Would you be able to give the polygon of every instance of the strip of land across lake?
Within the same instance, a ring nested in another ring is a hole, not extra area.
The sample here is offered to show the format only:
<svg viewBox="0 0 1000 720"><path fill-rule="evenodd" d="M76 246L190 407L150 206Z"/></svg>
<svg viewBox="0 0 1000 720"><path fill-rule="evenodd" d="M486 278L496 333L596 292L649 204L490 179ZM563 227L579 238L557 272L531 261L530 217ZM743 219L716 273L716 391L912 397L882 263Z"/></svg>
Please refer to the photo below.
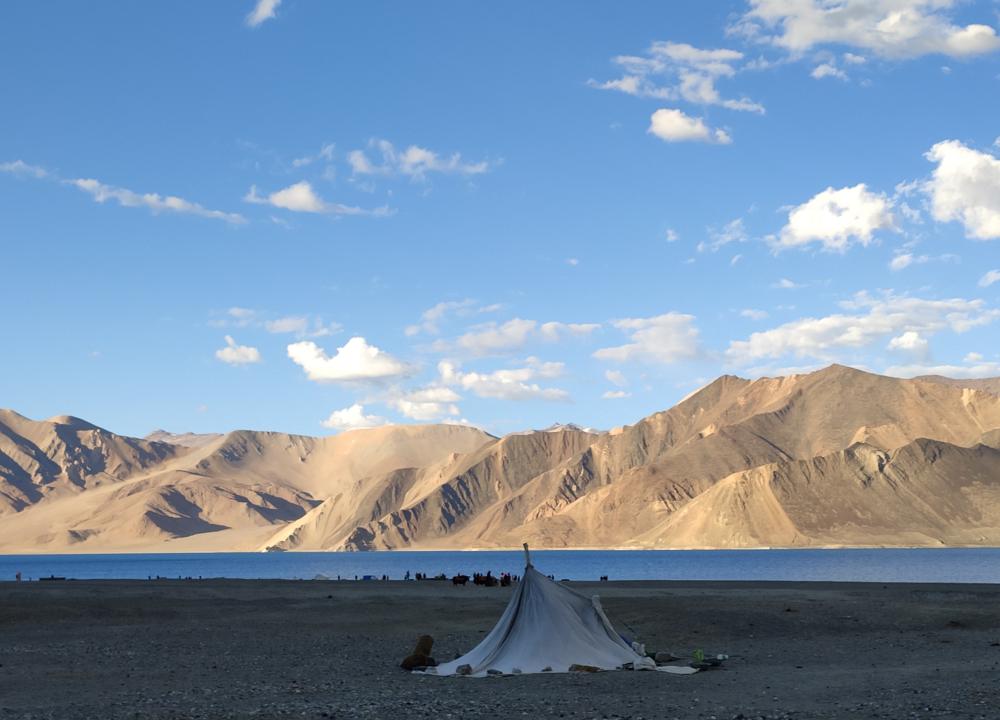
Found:
<svg viewBox="0 0 1000 720"><path fill-rule="evenodd" d="M670 652L685 660L697 652L730 655L720 668L681 677L650 672L573 673L480 679L427 677L405 673L397 667L421 633L434 637L434 655L443 662L471 649L498 620L511 590L434 581L65 581L0 584L0 718L75 718L419 717L633 718L810 718L883 717L995 718L1000 698L1000 585L666 582L570 583L586 595L598 593L616 629L635 634L650 651Z"/></svg>

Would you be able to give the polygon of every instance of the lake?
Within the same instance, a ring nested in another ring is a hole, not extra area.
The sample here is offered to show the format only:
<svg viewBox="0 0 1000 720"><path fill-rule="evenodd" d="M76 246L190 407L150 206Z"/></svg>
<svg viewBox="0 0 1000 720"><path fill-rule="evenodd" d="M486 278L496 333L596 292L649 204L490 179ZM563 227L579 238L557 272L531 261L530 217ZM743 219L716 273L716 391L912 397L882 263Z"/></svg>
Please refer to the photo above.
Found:
<svg viewBox="0 0 1000 720"><path fill-rule="evenodd" d="M1000 548L880 549L795 549L679 551L532 551L535 568L558 579L595 580L605 574L612 580L727 580L1000 583ZM0 580L13 580L19 570L25 580L53 576L80 579L145 579L151 577L179 578L312 579L317 577L353 579L367 575L401 579L407 571L434 575L493 571L519 573L523 568L523 552L517 551L393 552L348 553L319 552L277 553L25 555L0 555Z"/></svg>

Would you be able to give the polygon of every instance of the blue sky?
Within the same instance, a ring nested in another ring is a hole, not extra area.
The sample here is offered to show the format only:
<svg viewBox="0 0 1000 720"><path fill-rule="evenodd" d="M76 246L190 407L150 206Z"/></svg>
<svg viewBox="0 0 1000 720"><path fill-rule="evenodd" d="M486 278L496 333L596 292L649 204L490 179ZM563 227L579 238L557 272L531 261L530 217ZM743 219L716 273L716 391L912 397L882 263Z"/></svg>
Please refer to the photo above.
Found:
<svg viewBox="0 0 1000 720"><path fill-rule="evenodd" d="M915 0L767 0L709 3L339 3L234 1L211 3L7 3L0 12L0 238L5 306L0 372L0 404L36 418L71 412L122 433L253 428L319 434L386 422L469 422L498 434L562 421L608 429L666 407L723 372L750 377L804 371L838 361L894 375L1000 376L1000 3Z"/></svg>

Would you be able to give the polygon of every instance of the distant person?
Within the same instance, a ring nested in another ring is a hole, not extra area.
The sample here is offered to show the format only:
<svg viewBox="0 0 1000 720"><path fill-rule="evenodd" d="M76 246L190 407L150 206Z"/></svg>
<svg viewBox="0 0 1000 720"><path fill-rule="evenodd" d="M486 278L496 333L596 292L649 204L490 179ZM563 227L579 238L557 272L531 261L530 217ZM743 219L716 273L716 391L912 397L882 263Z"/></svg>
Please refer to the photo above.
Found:
<svg viewBox="0 0 1000 720"><path fill-rule="evenodd" d="M16 574L16 582L21 582L22 578L22 573L19 571L17 571Z"/></svg>

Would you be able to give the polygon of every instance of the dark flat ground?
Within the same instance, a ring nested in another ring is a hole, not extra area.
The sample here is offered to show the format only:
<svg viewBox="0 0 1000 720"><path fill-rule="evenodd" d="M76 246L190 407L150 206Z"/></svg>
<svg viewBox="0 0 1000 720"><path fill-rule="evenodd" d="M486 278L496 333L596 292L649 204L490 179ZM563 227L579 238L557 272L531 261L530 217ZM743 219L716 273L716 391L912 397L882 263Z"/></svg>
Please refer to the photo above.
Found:
<svg viewBox="0 0 1000 720"><path fill-rule="evenodd" d="M171 581L0 583L0 718L357 718L697 718L1000 718L1000 586L789 583L574 583L583 593L599 593L613 624L634 629L650 648L687 656L695 649L732 656L723 669L686 676L628 672L470 679L413 676L396 669L420 633L432 634L439 660L470 649L498 618L509 591L430 582L223 581Z"/></svg>

